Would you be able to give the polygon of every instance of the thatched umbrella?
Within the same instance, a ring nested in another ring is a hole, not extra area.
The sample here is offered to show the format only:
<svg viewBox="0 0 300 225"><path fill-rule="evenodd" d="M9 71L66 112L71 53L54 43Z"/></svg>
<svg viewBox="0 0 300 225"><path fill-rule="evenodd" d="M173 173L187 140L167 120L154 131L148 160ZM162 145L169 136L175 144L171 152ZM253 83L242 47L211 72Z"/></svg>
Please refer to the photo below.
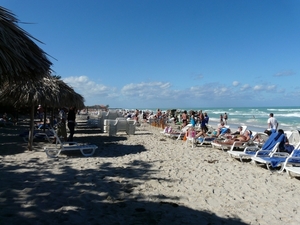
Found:
<svg viewBox="0 0 300 225"><path fill-rule="evenodd" d="M46 76L41 79L36 80L35 82L25 81L21 81L11 84L8 82L5 83L0 91L0 98L7 103L12 105L16 107L21 106L31 106L30 121L30 133L28 145L28 149L32 150L33 135L34 125L34 118L35 106L39 104L49 106L55 107L66 106L77 106L84 107L84 100L82 96L78 94L70 87L62 81L56 78L50 76Z"/></svg>
<svg viewBox="0 0 300 225"><path fill-rule="evenodd" d="M19 21L12 12L7 9L0 6L0 84L6 81L13 82L17 81L21 79L30 79L35 81L38 77L42 77L50 71L50 66L53 64L46 58L46 53L35 44L33 40L40 42L18 26L17 24Z"/></svg>
<svg viewBox="0 0 300 225"><path fill-rule="evenodd" d="M56 83L61 91L60 92L61 95L60 98L61 99L60 106L65 106L69 107L74 106L78 109L83 109L84 107L84 98L79 94L75 92L73 88L68 85L63 81L59 79L56 79Z"/></svg>

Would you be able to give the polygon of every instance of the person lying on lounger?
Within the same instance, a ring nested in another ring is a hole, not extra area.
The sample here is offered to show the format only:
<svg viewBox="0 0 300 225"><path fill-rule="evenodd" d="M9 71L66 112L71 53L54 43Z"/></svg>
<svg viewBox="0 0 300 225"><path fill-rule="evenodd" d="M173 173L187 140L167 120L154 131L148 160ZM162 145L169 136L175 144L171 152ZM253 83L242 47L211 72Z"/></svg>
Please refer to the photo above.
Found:
<svg viewBox="0 0 300 225"><path fill-rule="evenodd" d="M244 129L240 126L239 126L236 132L230 134L233 135L238 135L236 136L241 135L242 135L242 130Z"/></svg>
<svg viewBox="0 0 300 225"><path fill-rule="evenodd" d="M229 135L230 137L231 135L231 131L227 126L226 128L224 122L222 122L217 129L210 134L209 134L206 132L201 131L197 133L196 138L201 137L208 137L206 136L213 137L219 137L220 135L224 135L225 137Z"/></svg>
<svg viewBox="0 0 300 225"><path fill-rule="evenodd" d="M225 140L225 141L216 140L214 141L215 143L224 144L231 145L235 142L241 142L243 143L249 141L251 137L251 132L248 130L246 130L242 135L234 136Z"/></svg>

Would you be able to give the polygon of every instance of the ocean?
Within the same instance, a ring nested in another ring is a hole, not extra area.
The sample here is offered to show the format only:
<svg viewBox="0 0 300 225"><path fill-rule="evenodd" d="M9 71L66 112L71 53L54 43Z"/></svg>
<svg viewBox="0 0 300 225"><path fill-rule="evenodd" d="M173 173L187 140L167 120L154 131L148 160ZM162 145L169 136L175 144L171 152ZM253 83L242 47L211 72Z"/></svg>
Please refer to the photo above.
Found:
<svg viewBox="0 0 300 225"><path fill-rule="evenodd" d="M192 110L197 111L202 110L202 112L207 112L208 116L210 117L209 124L214 126L220 122L220 114L227 113L228 117L227 123L230 127L233 130L237 129L238 125L247 125L249 129L256 131L261 132L268 128L267 121L270 113L273 113L279 124L279 129L283 129L284 131L291 130L300 130L300 107L233 107L225 108L227 107L219 108L196 108L178 108L179 111L188 110L186 111ZM157 109L139 109L142 110L147 110L151 111L156 112ZM161 108L162 111L170 110L171 109Z"/></svg>

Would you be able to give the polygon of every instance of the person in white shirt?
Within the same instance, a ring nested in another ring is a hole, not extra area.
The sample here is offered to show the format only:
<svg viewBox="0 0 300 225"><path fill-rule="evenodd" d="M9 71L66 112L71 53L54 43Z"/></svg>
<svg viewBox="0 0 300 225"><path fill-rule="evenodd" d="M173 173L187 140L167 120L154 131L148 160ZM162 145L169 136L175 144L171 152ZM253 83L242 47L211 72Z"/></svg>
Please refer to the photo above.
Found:
<svg viewBox="0 0 300 225"><path fill-rule="evenodd" d="M274 114L272 113L271 112L269 116L270 116L267 122L268 122L268 128L271 129L277 130L279 124L274 116Z"/></svg>

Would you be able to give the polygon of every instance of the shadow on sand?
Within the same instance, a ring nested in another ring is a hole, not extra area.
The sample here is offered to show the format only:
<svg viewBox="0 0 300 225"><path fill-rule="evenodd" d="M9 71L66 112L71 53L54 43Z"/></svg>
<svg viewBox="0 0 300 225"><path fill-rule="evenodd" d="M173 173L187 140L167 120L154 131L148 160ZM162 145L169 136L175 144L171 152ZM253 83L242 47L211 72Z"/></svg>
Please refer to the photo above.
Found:
<svg viewBox="0 0 300 225"><path fill-rule="evenodd" d="M191 224L204 225L220 224L241 225L245 224L237 218L222 218L212 212L195 210L179 204L181 198L159 195L147 195L143 190L145 181L157 181L157 171L153 170L151 164L143 161L136 160L118 168L112 163L103 163L93 160L94 165L88 167L83 164L80 168L75 169L73 164L75 159L71 157L45 160L38 158L32 158L26 161L11 162L1 162L0 191L0 225L17 224L116 224ZM101 137L92 135L86 139L77 137L76 141L88 141L100 146L94 157L120 157L126 154L135 154L147 150L141 145L123 146L118 143L127 137ZM85 129L85 132L95 133L94 129ZM165 179L171 186L173 181ZM11 154L18 154L18 152L11 151Z"/></svg>

